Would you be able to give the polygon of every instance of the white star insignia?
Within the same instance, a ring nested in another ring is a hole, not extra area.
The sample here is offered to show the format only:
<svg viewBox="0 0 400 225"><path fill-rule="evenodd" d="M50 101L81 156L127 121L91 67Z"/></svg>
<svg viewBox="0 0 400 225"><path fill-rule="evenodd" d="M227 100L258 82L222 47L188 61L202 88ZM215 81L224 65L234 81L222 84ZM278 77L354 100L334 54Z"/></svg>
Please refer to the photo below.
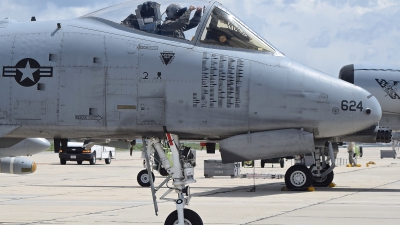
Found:
<svg viewBox="0 0 400 225"><path fill-rule="evenodd" d="M21 82L22 82L26 79L29 79L34 82L34 80L33 73L37 71L39 69L37 68L31 68L29 61L30 60L28 60L25 68L16 68L23 74L20 81Z"/></svg>

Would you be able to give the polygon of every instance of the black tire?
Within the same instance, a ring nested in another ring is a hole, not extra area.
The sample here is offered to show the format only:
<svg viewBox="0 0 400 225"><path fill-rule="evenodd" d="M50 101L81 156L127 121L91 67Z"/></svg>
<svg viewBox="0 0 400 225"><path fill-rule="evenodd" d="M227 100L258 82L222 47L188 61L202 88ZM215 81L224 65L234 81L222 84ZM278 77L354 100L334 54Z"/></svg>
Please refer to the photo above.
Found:
<svg viewBox="0 0 400 225"><path fill-rule="evenodd" d="M64 159L60 159L60 164L62 165L66 165L66 160Z"/></svg>
<svg viewBox="0 0 400 225"><path fill-rule="evenodd" d="M313 181L313 176L311 172L306 166L302 165L294 165L288 169L285 175L285 181L286 187L290 190L305 190L312 185Z"/></svg>
<svg viewBox="0 0 400 225"><path fill-rule="evenodd" d="M242 161L242 167L245 167L245 163L246 162Z"/></svg>
<svg viewBox="0 0 400 225"><path fill-rule="evenodd" d="M108 164L112 163L111 162L111 159L112 155L111 154L113 153L110 152L108 157L109 158L105 159L105 163Z"/></svg>
<svg viewBox="0 0 400 225"><path fill-rule="evenodd" d="M96 152L94 151L92 155L92 159L90 161L90 165L95 165L96 163Z"/></svg>
<svg viewBox="0 0 400 225"><path fill-rule="evenodd" d="M264 168L265 167L265 163L264 160L261 160L261 168Z"/></svg>
<svg viewBox="0 0 400 225"><path fill-rule="evenodd" d="M363 156L363 147L360 146L359 149L360 154L360 158L364 157Z"/></svg>
<svg viewBox="0 0 400 225"><path fill-rule="evenodd" d="M334 173L332 170L328 175L322 178L316 177L313 176L313 186L320 187L326 187L330 185L328 184L331 184L334 178ZM330 166L328 164L323 171L322 169L322 172L326 171ZM316 165L312 165L311 167L310 165L310 172L312 172L313 168Z"/></svg>
<svg viewBox="0 0 400 225"><path fill-rule="evenodd" d="M168 176L169 175L167 171L165 171L167 170L161 167L160 168L159 172L161 176Z"/></svg>
<svg viewBox="0 0 400 225"><path fill-rule="evenodd" d="M82 163L82 161L77 161L77 164L81 165Z"/></svg>
<svg viewBox="0 0 400 225"><path fill-rule="evenodd" d="M145 187L150 187L150 181L148 177L148 173L146 169L145 169L141 171L140 171L137 176L137 181L140 186ZM151 172L153 180L153 182L155 181L155 177L153 172Z"/></svg>
<svg viewBox="0 0 400 225"><path fill-rule="evenodd" d="M195 212L189 209L186 209L185 207L184 211L185 225L187 221L187 223L193 225L203 225L203 222L200 216ZM176 210L169 214L169 215L165 221L164 225L173 225L177 222L178 218L177 212Z"/></svg>
<svg viewBox="0 0 400 225"><path fill-rule="evenodd" d="M284 168L284 158L281 158L280 161L280 167L283 168Z"/></svg>

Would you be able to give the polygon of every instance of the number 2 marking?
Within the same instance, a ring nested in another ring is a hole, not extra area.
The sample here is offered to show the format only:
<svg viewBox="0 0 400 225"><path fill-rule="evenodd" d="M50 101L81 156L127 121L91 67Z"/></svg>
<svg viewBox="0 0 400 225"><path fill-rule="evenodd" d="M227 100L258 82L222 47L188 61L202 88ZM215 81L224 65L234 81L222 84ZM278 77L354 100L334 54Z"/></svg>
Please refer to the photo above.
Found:
<svg viewBox="0 0 400 225"><path fill-rule="evenodd" d="M148 79L148 74L149 73L145 72L142 74L146 76L142 79Z"/></svg>
<svg viewBox="0 0 400 225"><path fill-rule="evenodd" d="M356 102L354 101L350 101L350 105L351 104L349 108L349 111L356 111L355 106L356 108Z"/></svg>

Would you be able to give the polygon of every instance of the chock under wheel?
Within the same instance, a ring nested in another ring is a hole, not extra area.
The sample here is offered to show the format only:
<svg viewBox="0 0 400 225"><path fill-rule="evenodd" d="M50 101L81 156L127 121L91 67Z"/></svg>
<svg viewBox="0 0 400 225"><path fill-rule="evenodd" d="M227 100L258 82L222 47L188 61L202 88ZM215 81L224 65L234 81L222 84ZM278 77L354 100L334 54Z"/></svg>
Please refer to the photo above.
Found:
<svg viewBox="0 0 400 225"><path fill-rule="evenodd" d="M312 186L310 187L309 188L308 186L307 191L311 192L314 192L316 189Z"/></svg>

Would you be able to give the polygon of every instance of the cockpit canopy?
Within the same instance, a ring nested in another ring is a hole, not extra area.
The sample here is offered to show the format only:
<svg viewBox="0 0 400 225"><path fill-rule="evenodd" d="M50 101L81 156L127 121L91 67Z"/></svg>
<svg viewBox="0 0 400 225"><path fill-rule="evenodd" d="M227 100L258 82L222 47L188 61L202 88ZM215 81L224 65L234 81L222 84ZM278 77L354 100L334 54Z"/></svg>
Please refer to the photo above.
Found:
<svg viewBox="0 0 400 225"><path fill-rule="evenodd" d="M260 37L220 4L216 2L211 2L209 6L207 6L203 16L197 28L196 34L190 41L195 45L201 45L202 47L206 47L228 49L238 49L273 54L278 52L274 47ZM160 34L157 30L160 25L160 18L158 15L151 19L155 22L144 26L142 21L149 21L151 18L146 18L141 15L137 15L140 11L141 7L144 6L143 2L135 0L136 1L130 1L106 8L93 12L82 17L88 18L98 18L116 23L122 26L126 26L139 31L156 34ZM136 24L138 19L140 20L141 24Z"/></svg>
<svg viewBox="0 0 400 225"><path fill-rule="evenodd" d="M240 21L227 11L222 8L215 6L212 11L210 15L206 21L206 26L201 34L200 43L221 46L236 48L240 48L244 49L253 50L265 52L274 52L274 49L257 36L248 28L240 22Z"/></svg>

